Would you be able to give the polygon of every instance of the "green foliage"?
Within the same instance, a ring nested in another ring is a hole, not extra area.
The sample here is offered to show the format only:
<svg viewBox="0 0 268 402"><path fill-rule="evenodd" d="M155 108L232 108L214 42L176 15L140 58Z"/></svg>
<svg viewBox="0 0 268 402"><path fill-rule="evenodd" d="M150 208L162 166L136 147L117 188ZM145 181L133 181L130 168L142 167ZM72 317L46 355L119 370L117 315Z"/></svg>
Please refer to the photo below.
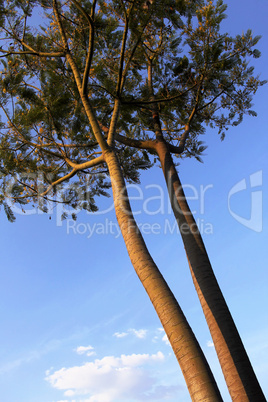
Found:
<svg viewBox="0 0 268 402"><path fill-rule="evenodd" d="M5 202L3 203L4 209L4 210L8 219L10 222L14 222L15 220L15 216L12 210L9 205Z"/></svg>
<svg viewBox="0 0 268 402"><path fill-rule="evenodd" d="M83 98L86 97L105 141L108 133L116 101L120 101L120 114L116 124L116 133L129 139L140 140L154 140L156 133L153 115L158 115L163 137L171 145L180 146L186 127L190 127L185 143L178 153L179 158L194 157L200 161L206 146L199 139L208 126L216 128L223 139L229 126L239 124L245 114L256 115L252 108L252 98L259 86L265 84L254 73L254 68L249 65L249 59L260 57L260 52L255 47L261 37L253 37L251 30L234 38L221 32L220 25L225 16L226 7L221 0L216 2L204 0L192 2L185 0L163 0L143 1L111 0L105 1L73 0L66 2L59 0L0 0L0 33L2 41L1 56L0 106L2 110L0 149L0 167L2 174L0 181L2 201L7 198L20 205L33 202L46 212L48 199L65 203L73 209L97 210L96 197L108 194L109 180L104 161L94 166L95 160L102 152L94 134L94 128L88 116ZM152 149L141 149L121 143L117 136L112 145L116 151L126 180L133 182L139 182L139 170L151 167L155 160ZM13 217L9 206L3 204L8 217L12 221ZM74 167L93 162L89 167L78 168L72 175ZM77 84L85 82L84 92ZM14 179L17 185L8 185Z"/></svg>

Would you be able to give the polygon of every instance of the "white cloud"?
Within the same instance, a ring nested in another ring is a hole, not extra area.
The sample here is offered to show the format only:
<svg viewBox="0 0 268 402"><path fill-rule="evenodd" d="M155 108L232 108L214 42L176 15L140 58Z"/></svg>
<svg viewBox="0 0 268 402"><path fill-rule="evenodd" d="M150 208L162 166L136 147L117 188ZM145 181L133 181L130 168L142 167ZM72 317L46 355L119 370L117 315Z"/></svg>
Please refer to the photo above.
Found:
<svg viewBox="0 0 268 402"><path fill-rule="evenodd" d="M159 400L159 391L160 387L163 399L177 391L177 387L158 385L158 380L152 372L157 364L161 363L166 359L161 351L154 354L142 354L122 355L119 357L111 356L107 356L101 359L96 359L92 362L87 362L80 366L76 366L68 368L62 368L56 371L47 373L46 380L56 389L64 391L65 397L71 397L80 396L84 397L83 402L109 402L121 400L120 398L125 398L125 400Z"/></svg>
<svg viewBox="0 0 268 402"><path fill-rule="evenodd" d="M127 332L116 332L112 335L118 338L122 338L127 336L131 333L135 335L137 338L142 339L146 338L146 337L148 330L144 329L139 329L139 330L131 328L130 330L129 328Z"/></svg>
<svg viewBox="0 0 268 402"><path fill-rule="evenodd" d="M208 340L207 342L207 346L210 347L214 347L214 344L212 340Z"/></svg>
<svg viewBox="0 0 268 402"><path fill-rule="evenodd" d="M152 342L156 343L157 342L159 341L159 337L161 337L163 332L164 332L164 330L161 326L161 328L157 328L156 332L155 330L156 335L153 337Z"/></svg>
<svg viewBox="0 0 268 402"><path fill-rule="evenodd" d="M73 401L63 400L61 400L59 401L56 402L71 402Z"/></svg>
<svg viewBox="0 0 268 402"><path fill-rule="evenodd" d="M129 334L125 332L123 332L119 333L121 332L117 332L112 335L118 338L122 338L127 336Z"/></svg>
<svg viewBox="0 0 268 402"><path fill-rule="evenodd" d="M117 332L112 335L118 338L123 338L127 336L131 333L136 337L140 339L144 339L147 337L148 331L147 329L141 329L137 330L137 329L132 328L125 332ZM156 335L152 338L152 342L156 343L160 339L168 345L170 346L170 343L168 339L166 333L164 336L163 333L165 333L163 328L157 328L156 333Z"/></svg>
<svg viewBox="0 0 268 402"><path fill-rule="evenodd" d="M91 356L96 354L93 347L89 345L90 346L80 346L75 349L76 353L80 355L85 354L88 356Z"/></svg>
<svg viewBox="0 0 268 402"><path fill-rule="evenodd" d="M164 356L162 352L161 353L160 351L155 354L150 355L148 354L139 354L125 355L121 355L121 358L123 365L128 366L139 366L144 364L148 362L149 361L162 361L164 360Z"/></svg>
<svg viewBox="0 0 268 402"><path fill-rule="evenodd" d="M129 332L132 332L137 338L144 339L146 336L148 331L145 329L135 330L137 329L129 329Z"/></svg>
<svg viewBox="0 0 268 402"><path fill-rule="evenodd" d="M71 397L75 396L75 392L72 390L66 390L68 391L64 392L64 395L68 397Z"/></svg>

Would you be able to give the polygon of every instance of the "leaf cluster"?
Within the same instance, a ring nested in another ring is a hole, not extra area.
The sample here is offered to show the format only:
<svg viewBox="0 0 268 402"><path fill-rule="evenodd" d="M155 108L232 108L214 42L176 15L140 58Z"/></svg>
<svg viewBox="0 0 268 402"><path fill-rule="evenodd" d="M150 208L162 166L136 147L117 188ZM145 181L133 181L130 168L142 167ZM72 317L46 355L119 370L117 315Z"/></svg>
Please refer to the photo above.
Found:
<svg viewBox="0 0 268 402"><path fill-rule="evenodd" d="M142 141L154 141L156 137L155 120L154 116L158 116L163 140L179 149L177 157L196 157L199 161L206 147L200 139L208 126L216 128L223 139L228 126L240 124L245 114L256 115L252 108L252 97L264 81L254 74L254 68L249 65L249 59L259 57L260 53L256 47L260 37L253 37L251 30L234 38L221 32L220 25L225 16L226 7L222 1L153 0L147 1L110 0L106 1L72 0L65 2L58 0L1 0L0 5L1 68L0 99L2 120L0 128L0 166L2 174L0 181L2 202L8 198L22 206L32 201L45 211L48 198L68 204L73 209L96 210L95 197L108 194L109 182L104 162L93 164L102 153L82 97L86 97L105 142L108 135L116 102L120 102L120 113L116 123L116 133L130 140L137 140L137 145L120 141L116 135L112 142L127 181L138 182L140 170L150 168L157 158L151 148L138 147ZM6 202L4 207L9 218L14 219Z"/></svg>

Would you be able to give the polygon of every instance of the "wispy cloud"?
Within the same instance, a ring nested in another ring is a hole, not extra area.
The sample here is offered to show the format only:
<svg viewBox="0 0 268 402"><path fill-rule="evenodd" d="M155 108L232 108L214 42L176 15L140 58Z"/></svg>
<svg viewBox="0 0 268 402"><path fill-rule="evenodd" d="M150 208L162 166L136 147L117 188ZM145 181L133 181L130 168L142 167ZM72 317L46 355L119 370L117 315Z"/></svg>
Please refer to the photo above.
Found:
<svg viewBox="0 0 268 402"><path fill-rule="evenodd" d="M59 401L56 402L71 402L73 401L65 400L61 400Z"/></svg>
<svg viewBox="0 0 268 402"><path fill-rule="evenodd" d="M51 340L51 341L43 345L38 349L34 350L30 350L26 352L18 358L11 361L7 362L0 366L0 374L6 373L18 368L33 361L39 360L41 358L45 355L52 351L57 349L58 348L60 344L60 340Z"/></svg>
<svg viewBox="0 0 268 402"><path fill-rule="evenodd" d="M118 338L123 338L131 334L136 335L134 336L140 339L142 339L146 338L146 337L148 330L144 329L136 329L130 328L132 329L128 329L127 332L116 332L112 335Z"/></svg>
<svg viewBox="0 0 268 402"><path fill-rule="evenodd" d="M121 332L117 332L112 335L118 338L122 338L127 336L129 334L127 332L123 332L119 333Z"/></svg>
<svg viewBox="0 0 268 402"><path fill-rule="evenodd" d="M64 397L75 397L79 396L84 397L83 402L109 402L116 401L122 398L126 400L136 399L141 401L150 399L155 401L159 400L159 391L161 387L161 398L164 399L178 391L176 387L159 385L158 380L154 372L155 365L161 364L165 359L164 354L160 351L154 354L141 354L121 355L120 357L110 356L106 356L101 359L96 359L91 362L87 362L80 366L76 366L68 368L61 368L60 370L47 372L46 380L50 383L53 388L64 391Z"/></svg>
<svg viewBox="0 0 268 402"><path fill-rule="evenodd" d="M132 332L137 338L142 339L146 338L146 336L148 331L145 329L138 329L140 330L133 329L129 329L129 332Z"/></svg>
<svg viewBox="0 0 268 402"><path fill-rule="evenodd" d="M94 348L90 345L88 346L80 346L75 349L76 353L80 355L86 354L87 356L91 356L97 354L94 352Z"/></svg>

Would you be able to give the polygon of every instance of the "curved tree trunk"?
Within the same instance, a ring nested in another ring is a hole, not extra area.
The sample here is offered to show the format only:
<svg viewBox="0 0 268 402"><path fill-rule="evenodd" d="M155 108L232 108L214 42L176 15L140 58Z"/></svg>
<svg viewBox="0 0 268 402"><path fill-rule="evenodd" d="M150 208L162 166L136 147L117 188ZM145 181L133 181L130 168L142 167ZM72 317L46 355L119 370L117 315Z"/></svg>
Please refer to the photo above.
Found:
<svg viewBox="0 0 268 402"><path fill-rule="evenodd" d="M157 141L156 150L160 159L161 165L165 178L173 211L178 224L183 241L187 256L193 281L205 315L229 391L233 401L244 402L248 401L255 402L262 402L266 400L252 367L232 317L217 281L210 263L202 238L187 202L171 155L165 142L161 141Z"/></svg>
<svg viewBox="0 0 268 402"><path fill-rule="evenodd" d="M117 158L114 151L105 151L104 155L110 174L112 186L116 216L133 266L150 298L164 328L183 373L192 400L202 402L209 401L213 402L222 401L219 391L205 357L183 313L174 296L150 255L140 232L133 216L129 202L124 180Z"/></svg>
<svg viewBox="0 0 268 402"><path fill-rule="evenodd" d="M192 401L197 402L221 402L222 399L212 373L204 355L184 315L171 291L150 255L136 223L132 213L122 172L115 152L112 147L120 106L119 100L115 101L113 114L108 133L108 143L103 136L96 115L87 95L87 80L82 82L79 70L70 52L57 5L57 1L53 0L53 7L64 47L67 51L66 59L70 65L85 112L95 137L101 149L103 157L107 165L111 179L116 216L133 266L150 298L164 328L183 373Z"/></svg>

